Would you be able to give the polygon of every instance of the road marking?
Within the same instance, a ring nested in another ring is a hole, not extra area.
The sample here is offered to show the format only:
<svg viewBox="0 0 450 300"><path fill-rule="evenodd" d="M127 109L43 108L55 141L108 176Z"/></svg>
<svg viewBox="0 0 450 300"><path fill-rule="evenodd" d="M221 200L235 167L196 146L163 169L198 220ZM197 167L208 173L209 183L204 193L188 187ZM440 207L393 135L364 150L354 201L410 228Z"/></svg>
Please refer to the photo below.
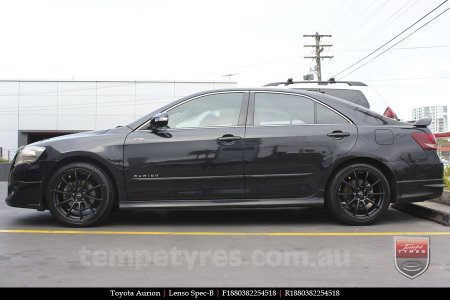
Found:
<svg viewBox="0 0 450 300"><path fill-rule="evenodd" d="M450 232L400 232L402 231L396 232L218 232L206 231L204 232L188 231L117 231L73 230L29 230L25 229L21 230L0 230L0 233L33 234L57 234L80 235L156 235L191 236L293 236L302 237L341 236L450 236Z"/></svg>

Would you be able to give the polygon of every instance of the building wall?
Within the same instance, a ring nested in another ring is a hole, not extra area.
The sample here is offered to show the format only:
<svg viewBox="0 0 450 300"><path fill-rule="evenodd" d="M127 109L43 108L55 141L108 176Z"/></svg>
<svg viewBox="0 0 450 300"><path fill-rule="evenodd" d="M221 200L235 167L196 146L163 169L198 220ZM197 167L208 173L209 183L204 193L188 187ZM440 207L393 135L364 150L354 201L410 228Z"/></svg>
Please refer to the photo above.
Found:
<svg viewBox="0 0 450 300"><path fill-rule="evenodd" d="M7 158L7 151L14 152L22 139L19 132L36 131L78 131L104 129L127 124L140 117L178 98L204 90L237 86L235 82L187 82L165 81L0 81L0 145L3 149L3 157Z"/></svg>
<svg viewBox="0 0 450 300"><path fill-rule="evenodd" d="M416 108L412 110L412 116L415 121L421 118L432 118L432 122L430 126L431 131L436 132L448 132L448 106L426 106L424 107Z"/></svg>

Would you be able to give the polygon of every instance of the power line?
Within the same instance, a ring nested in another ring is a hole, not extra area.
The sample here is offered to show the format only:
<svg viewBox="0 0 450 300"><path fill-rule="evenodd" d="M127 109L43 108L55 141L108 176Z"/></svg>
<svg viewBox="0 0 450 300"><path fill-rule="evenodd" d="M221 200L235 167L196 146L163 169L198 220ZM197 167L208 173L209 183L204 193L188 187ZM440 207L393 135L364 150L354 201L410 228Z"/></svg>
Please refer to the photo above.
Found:
<svg viewBox="0 0 450 300"><path fill-rule="evenodd" d="M336 34L336 36L346 36L348 32L352 31L355 27L355 26L351 24L359 23L362 19L363 20L366 13L366 12L370 11L370 10L374 4L376 4L377 1L375 0L371 2L366 1L362 1L360 2L370 3L366 6L359 12L357 17L352 19L352 22L348 23L347 24L346 28L345 28Z"/></svg>
<svg viewBox="0 0 450 300"><path fill-rule="evenodd" d="M352 32L353 35L357 35L361 30L363 28L368 24L369 24L372 19L388 4L388 0L385 0L385 1L380 4L382 5L377 6L370 15L369 15L356 25L354 26L357 28L356 31Z"/></svg>
<svg viewBox="0 0 450 300"><path fill-rule="evenodd" d="M397 11L384 21L383 21L381 26L378 26L375 28L362 38L363 40L370 36L373 36L373 33L382 31L385 28L397 19L408 11L414 6L416 5L419 0L417 0L408 7L403 11L402 10L413 0L409 0L397 10Z"/></svg>
<svg viewBox="0 0 450 300"><path fill-rule="evenodd" d="M135 100L130 98L135 96L129 95L130 99L128 100L111 101L95 102L92 101L87 103L82 103L62 104L58 105L62 108L71 109L76 109L85 108L89 106L93 106L97 105L102 107L125 106L131 105L129 103ZM159 103L165 103L169 101L174 99L172 95L167 97L147 98L136 99L136 104L147 104L147 102L152 101L148 104ZM56 109L55 105L35 105L31 106L21 106L20 110L38 111L43 110L49 110ZM17 112L18 106L11 106L9 107L1 107L0 112ZM168 100L166 101L154 101L156 100ZM118 103L125 103L123 104L116 104ZM127 97L126 95L122 97Z"/></svg>
<svg viewBox="0 0 450 300"><path fill-rule="evenodd" d="M402 78L398 78L380 79L362 79L361 81L365 82L366 81L402 81L415 80L419 80L438 79L445 79L450 78L450 76L433 76L429 77L418 77Z"/></svg>
<svg viewBox="0 0 450 300"><path fill-rule="evenodd" d="M34 95L53 96L57 94L61 94L65 92L72 92L92 90L106 89L118 87L137 85L158 84L172 84L189 83L191 82L196 83L200 83L203 81L180 81L158 80L134 80L112 81L103 80L91 81L62 81L56 80L52 81L48 80L23 80L25 81L17 80L1 80L0 78L0 83L7 82L42 82L61 83L61 82L70 84L77 83L92 83L87 87L73 88L61 89L57 88L50 90L45 90L35 91L20 93L0 93L0 96L30 96ZM211 81L207 81L203 83L211 83L213 84L222 82ZM110 83L105 85L93 85L96 83ZM64 94L60 96L72 96L70 95L64 95ZM118 83L121 82L120 84L111 84L114 83Z"/></svg>
<svg viewBox="0 0 450 300"><path fill-rule="evenodd" d="M432 10L408 27L392 38L387 42L382 45L375 50L370 53L357 61L345 69L338 73L331 77L336 77L341 74L350 69L375 53L387 45L400 36L414 26L431 14L448 1L449 0L445 0L440 4Z"/></svg>
<svg viewBox="0 0 450 300"><path fill-rule="evenodd" d="M24 93L12 93L0 94L0 96L18 96L39 95L43 95L54 94L58 93L67 92L82 91L99 89L110 88L126 86L130 85L139 84L139 82L132 82L128 83L121 84L97 86L99 87L94 86L83 88L60 89L46 90L36 91ZM57 82L59 81L55 81L55 83Z"/></svg>
<svg viewBox="0 0 450 300"><path fill-rule="evenodd" d="M354 0L350 7L346 12L341 15L340 16L339 11L337 12L334 10L332 10L332 13L330 17L326 18L326 21L320 26L319 27L319 31L330 31L324 29L334 28L337 24L341 23L341 20L345 20L347 16L355 7L359 5L359 4L363 2L359 0ZM341 10L344 8L342 7L339 9ZM332 20L333 22L332 24L331 22ZM331 23L331 25L327 25L330 24Z"/></svg>
<svg viewBox="0 0 450 300"><path fill-rule="evenodd" d="M405 89L406 86L409 89L427 89L429 90L431 88L442 88L442 84L427 84L426 86L422 85L414 84L410 84L403 82L402 83L392 84L386 84L376 85L377 89L379 87L397 88L401 88Z"/></svg>
<svg viewBox="0 0 450 300"><path fill-rule="evenodd" d="M399 44L406 39L427 25L442 15L449 10L450 10L450 8L448 8L446 9L436 16L429 21L424 24L396 43L382 52L365 63L361 65L352 71L341 77L339 78L341 79L351 74L360 69L380 56L390 50L394 47Z"/></svg>
<svg viewBox="0 0 450 300"><path fill-rule="evenodd" d="M410 50L421 49L440 48L445 48L450 47L450 45L434 45L430 46L420 46L404 47L400 47L392 49L393 50ZM346 52L365 51L372 51L375 49L371 49L367 48L366 49L360 48L361 49L356 49L338 50L334 52ZM380 49L380 50L384 50L387 48L382 48L384 49Z"/></svg>

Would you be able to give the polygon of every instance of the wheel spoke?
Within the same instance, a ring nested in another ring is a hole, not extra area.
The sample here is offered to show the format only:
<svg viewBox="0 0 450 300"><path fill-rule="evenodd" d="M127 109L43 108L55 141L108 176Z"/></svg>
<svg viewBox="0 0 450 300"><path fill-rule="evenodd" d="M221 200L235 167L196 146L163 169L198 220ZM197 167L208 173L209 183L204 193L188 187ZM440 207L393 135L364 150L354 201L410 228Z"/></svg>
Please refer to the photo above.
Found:
<svg viewBox="0 0 450 300"><path fill-rule="evenodd" d="M94 187L87 190L86 193L88 193L102 186L103 185L98 185Z"/></svg>
<svg viewBox="0 0 450 300"><path fill-rule="evenodd" d="M366 171L366 175L365 178L363 182L363 187L366 187L368 177L369 173L369 171Z"/></svg>
<svg viewBox="0 0 450 300"><path fill-rule="evenodd" d="M380 179L378 179L373 183L371 185L372 187L379 183L380 181Z"/></svg>
<svg viewBox="0 0 450 300"><path fill-rule="evenodd" d="M347 185L353 190L355 189L355 186L352 185L344 180L342 182Z"/></svg>
<svg viewBox="0 0 450 300"><path fill-rule="evenodd" d="M92 196L86 195L87 198L92 199L97 201L101 201L104 199L94 197Z"/></svg>
<svg viewBox="0 0 450 300"><path fill-rule="evenodd" d="M79 187L78 182L78 178L76 170L74 170L75 185L76 189L77 188Z"/></svg>
<svg viewBox="0 0 450 300"><path fill-rule="evenodd" d="M369 214L367 206L365 202L363 201L361 201L363 204L366 214L367 217L369 217Z"/></svg>
<svg viewBox="0 0 450 300"><path fill-rule="evenodd" d="M369 195L383 195L386 193L382 192L378 192L380 193L369 193Z"/></svg>
<svg viewBox="0 0 450 300"><path fill-rule="evenodd" d="M353 171L353 172L355 179L355 186L358 187L359 187L358 177L357 176L356 171Z"/></svg>
<svg viewBox="0 0 450 300"><path fill-rule="evenodd" d="M61 179L66 185L71 187L73 189L74 188L73 184L68 182L64 177L61 177Z"/></svg>
<svg viewBox="0 0 450 300"><path fill-rule="evenodd" d="M83 213L82 215L81 205L84 203L79 203L79 220L82 221Z"/></svg>
<svg viewBox="0 0 450 300"><path fill-rule="evenodd" d="M58 207L59 207L64 204L74 200L73 198L69 198L69 199L63 201L55 205Z"/></svg>
<svg viewBox="0 0 450 300"><path fill-rule="evenodd" d="M366 198L364 199L368 201L375 206L377 208L379 208L378 204L375 203L375 202L368 198Z"/></svg>
<svg viewBox="0 0 450 300"><path fill-rule="evenodd" d="M71 193L62 191L54 190L52 191L55 193L67 195L73 195Z"/></svg>
<svg viewBox="0 0 450 300"><path fill-rule="evenodd" d="M91 209L92 205L92 203L89 203L89 201L87 199L84 201L85 209Z"/></svg>
<svg viewBox="0 0 450 300"><path fill-rule="evenodd" d="M69 217L76 203L75 201L67 212L66 217Z"/></svg>
<svg viewBox="0 0 450 300"><path fill-rule="evenodd" d="M342 196L349 195L353 195L353 193L338 193L338 195Z"/></svg>
<svg viewBox="0 0 450 300"><path fill-rule="evenodd" d="M356 198L353 198L350 202L346 203L342 208L346 209L349 205L355 201L356 201Z"/></svg>
<svg viewBox="0 0 450 300"><path fill-rule="evenodd" d="M89 173L85 180L83 187L85 190L87 187L87 186L89 179L91 176L91 174Z"/></svg>
<svg viewBox="0 0 450 300"><path fill-rule="evenodd" d="M357 201L357 205L356 206L353 214L356 219L356 217L358 212L360 201Z"/></svg>

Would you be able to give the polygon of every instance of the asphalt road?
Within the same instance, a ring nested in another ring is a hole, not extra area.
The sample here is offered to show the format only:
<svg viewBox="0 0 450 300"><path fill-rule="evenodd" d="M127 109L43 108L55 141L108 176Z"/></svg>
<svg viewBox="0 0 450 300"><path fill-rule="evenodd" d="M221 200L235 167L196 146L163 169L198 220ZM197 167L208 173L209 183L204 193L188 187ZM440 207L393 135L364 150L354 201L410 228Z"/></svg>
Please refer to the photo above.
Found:
<svg viewBox="0 0 450 300"><path fill-rule="evenodd" d="M101 226L78 231L57 225L48 212L42 212L7 207L3 200L0 203L0 286L78 286L217 287L229 287L372 286L450 286L450 241L449 228L435 223L410 216L394 209L389 210L386 218L378 224L366 227L353 227L339 224L324 209L236 210L223 211L197 210L184 211L164 210L141 212L117 212ZM393 236L426 231L425 236L431 236L431 257L429 269L420 276L412 280L405 277L396 270L394 263ZM0 200L5 198L7 184L0 181Z"/></svg>

